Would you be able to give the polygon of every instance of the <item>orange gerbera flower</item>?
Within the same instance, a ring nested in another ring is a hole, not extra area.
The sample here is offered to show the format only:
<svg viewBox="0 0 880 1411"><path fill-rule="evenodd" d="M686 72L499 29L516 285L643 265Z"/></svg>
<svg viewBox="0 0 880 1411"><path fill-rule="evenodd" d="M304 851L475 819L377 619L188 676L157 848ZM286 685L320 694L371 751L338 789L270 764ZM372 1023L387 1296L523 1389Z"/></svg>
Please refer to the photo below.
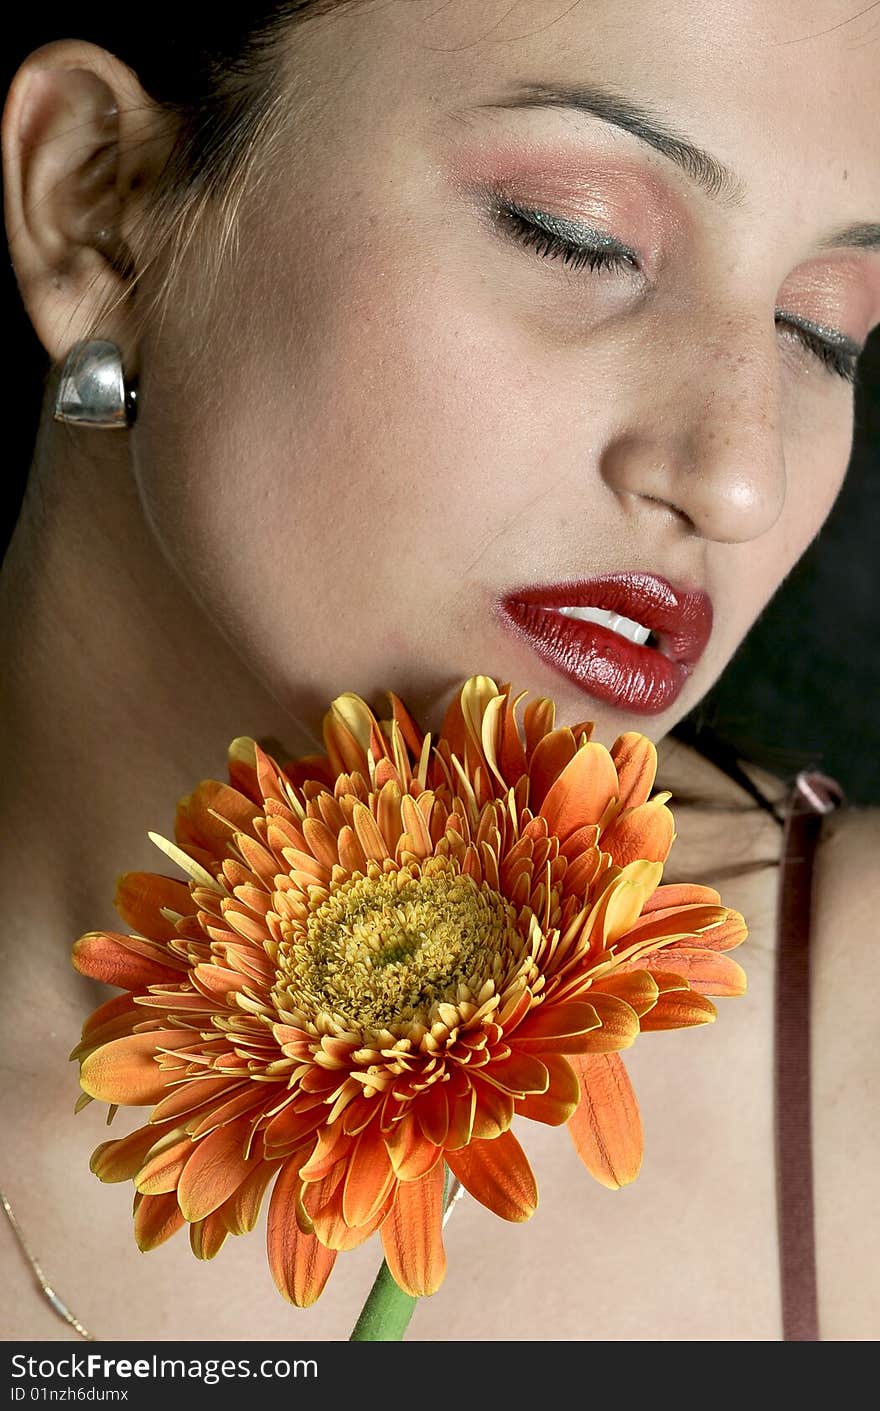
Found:
<svg viewBox="0 0 880 1411"><path fill-rule="evenodd" d="M227 1237L253 1228L269 1184L268 1259L283 1296L303 1306L319 1297L338 1253L380 1230L386 1258L399 1286L415 1296L435 1292L445 1274L440 1215L446 1165L474 1197L507 1220L525 1220L537 1206L536 1180L510 1125L517 1115L568 1128L590 1173L612 1189L635 1178L643 1151L638 1107L619 1053L642 1031L702 1023L716 1016L708 994L742 994L746 976L726 952L746 938L743 919L706 886L658 885L674 835L667 792L650 799L657 753L644 735L624 733L610 750L590 741L591 723L554 730L554 703L541 697L525 707L522 738L508 687L475 675L452 702L434 747L391 691L391 719L379 721L353 692L337 697L324 719L325 753L281 766L250 739L230 746L230 784L206 780L177 809L175 844L150 835L191 880L131 872L119 880L116 907L137 935L89 932L73 948L77 970L125 990L90 1016L77 1049L84 1098L152 1108L147 1125L98 1147L90 1164L102 1181L134 1180L134 1232L142 1250L155 1247L189 1222L192 1248L201 1259L215 1256Z"/></svg>

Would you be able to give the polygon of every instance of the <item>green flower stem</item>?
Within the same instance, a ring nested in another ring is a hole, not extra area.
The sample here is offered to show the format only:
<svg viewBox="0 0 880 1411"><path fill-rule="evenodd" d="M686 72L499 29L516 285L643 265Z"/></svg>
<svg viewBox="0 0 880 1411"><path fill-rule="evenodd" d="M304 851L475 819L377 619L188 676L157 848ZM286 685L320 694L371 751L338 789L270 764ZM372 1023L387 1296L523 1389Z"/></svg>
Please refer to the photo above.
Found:
<svg viewBox="0 0 880 1411"><path fill-rule="evenodd" d="M388 1267L384 1258L382 1264L348 1341L402 1341L418 1301L417 1297L405 1293L397 1284ZM451 1171L446 1167L443 1199L444 1225L451 1211L453 1202L460 1193L460 1183L451 1181Z"/></svg>
<svg viewBox="0 0 880 1411"><path fill-rule="evenodd" d="M395 1281L384 1259L349 1340L354 1341L401 1341L412 1317L418 1299L404 1292Z"/></svg>

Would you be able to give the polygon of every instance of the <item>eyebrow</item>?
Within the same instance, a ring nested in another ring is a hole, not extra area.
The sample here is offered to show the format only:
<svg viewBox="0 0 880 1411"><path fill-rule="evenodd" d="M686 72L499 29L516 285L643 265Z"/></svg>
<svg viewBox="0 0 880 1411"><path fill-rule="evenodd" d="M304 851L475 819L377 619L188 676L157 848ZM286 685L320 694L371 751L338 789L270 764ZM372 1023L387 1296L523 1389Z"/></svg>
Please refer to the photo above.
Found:
<svg viewBox="0 0 880 1411"><path fill-rule="evenodd" d="M820 241L820 248L829 249L852 247L876 251L880 251L880 223L860 222L841 229Z"/></svg>
<svg viewBox="0 0 880 1411"><path fill-rule="evenodd" d="M634 136L674 163L706 194L728 208L745 205L746 189L744 183L731 168L683 135L671 128L646 106L635 102L614 90L596 83L558 84L533 82L520 85L490 102L475 105L477 109L515 109L562 108L593 116ZM860 222L835 230L820 242L821 249L852 248L880 250L880 224Z"/></svg>
<svg viewBox="0 0 880 1411"><path fill-rule="evenodd" d="M536 82L521 85L493 102L477 105L481 108L567 108L596 117L633 135L671 160L711 197L729 205L742 205L745 195L743 183L728 167L684 136L672 130L645 107L608 88L593 84L551 85Z"/></svg>

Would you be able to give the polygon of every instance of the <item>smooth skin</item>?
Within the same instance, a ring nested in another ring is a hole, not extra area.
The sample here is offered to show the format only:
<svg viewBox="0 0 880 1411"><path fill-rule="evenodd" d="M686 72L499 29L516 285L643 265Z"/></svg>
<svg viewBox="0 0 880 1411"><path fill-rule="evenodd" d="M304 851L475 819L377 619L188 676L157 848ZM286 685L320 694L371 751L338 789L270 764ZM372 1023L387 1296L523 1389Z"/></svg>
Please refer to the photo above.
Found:
<svg viewBox="0 0 880 1411"><path fill-rule="evenodd" d="M65 1058L103 990L70 971L68 946L82 930L116 926L112 885L122 869L165 870L145 831L168 831L175 801L201 777L223 775L226 744L242 732L282 740L292 754L319 749L321 715L338 692L395 690L430 730L463 680L477 670L556 700L560 724L593 717L600 742L637 728L659 743L665 787L698 790L733 813L681 808L670 876L711 882L735 861L757 869L723 884L724 899L747 915L749 991L706 1030L645 1037L627 1057L646 1121L646 1163L636 1184L614 1196L590 1182L564 1133L531 1125L523 1136L539 1177L543 1204L527 1228L509 1227L467 1201L449 1224L447 1284L417 1311L412 1335L432 1339L776 1340L780 1337L772 1113L772 970L779 829L743 808L744 794L667 735L706 692L826 518L845 474L852 436L852 386L801 340L803 324L860 345L880 319L880 254L868 248L865 223L880 221L876 45L846 4L587 4L398 0L363 4L292 34L284 61L289 113L238 199L238 239L212 279L216 224L181 258L167 310L132 337L131 309L148 308L166 278L142 219L173 130L123 63L95 46L66 39L31 54L14 79L3 114L4 195L10 252L32 325L55 363L98 322L140 379L140 415L131 434L60 428L45 408L26 502L2 575L4 924L6 1027L2 1048L3 1186L59 1289L99 1338L347 1337L380 1257L377 1241L341 1258L321 1303L302 1314L277 1298L255 1233L199 1266L181 1235L146 1257L132 1243L129 1187L102 1188L88 1170L89 1151L108 1135L95 1106L72 1120L77 1082ZM878 960L867 939L877 903L875 810L833 819L817 872L815 1050L817 1216L823 1337L873 1339L880 1329L876 1217L864 1173L877 1166L872 1090ZM491 605L507 589L623 570L649 571L711 594L716 623L708 649L672 710L634 716L590 700L499 627ZM522 84L603 85L714 156L732 172L723 199L702 190L671 158L614 125L565 107L498 107ZM632 267L596 271L539 255L491 217L498 194L621 240L637 257ZM14 1337L69 1337L32 1287L4 1224L0 1323ZM133 296L108 259L122 241L141 276ZM858 224L862 234L831 250L829 240Z"/></svg>

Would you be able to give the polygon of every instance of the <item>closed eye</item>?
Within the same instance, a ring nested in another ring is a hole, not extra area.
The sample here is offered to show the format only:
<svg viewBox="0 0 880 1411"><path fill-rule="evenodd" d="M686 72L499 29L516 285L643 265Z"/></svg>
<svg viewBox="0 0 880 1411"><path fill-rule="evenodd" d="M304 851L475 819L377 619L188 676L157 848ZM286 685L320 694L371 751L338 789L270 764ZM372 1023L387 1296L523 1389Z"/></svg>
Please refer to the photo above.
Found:
<svg viewBox="0 0 880 1411"><path fill-rule="evenodd" d="M817 324L785 311L777 310L775 317L777 327L783 326L831 372L851 383L855 383L862 348L837 330Z"/></svg>
<svg viewBox="0 0 880 1411"><path fill-rule="evenodd" d="M558 259L573 269L588 268L592 271L605 270L623 270L631 273L640 270L636 253L614 238L596 230L586 235L579 226L565 219L522 207L506 199L496 204L495 216L518 241L541 257Z"/></svg>
<svg viewBox="0 0 880 1411"><path fill-rule="evenodd" d="M505 198L498 198L494 210L495 217L518 242L542 258L558 259L572 270L588 269L592 272L620 272L632 274L640 269L637 255L628 246L601 231L592 231L587 238L578 226L566 219L521 206ZM851 383L855 383L861 347L838 331L778 309L775 314L776 325L783 328L820 362L825 370Z"/></svg>

